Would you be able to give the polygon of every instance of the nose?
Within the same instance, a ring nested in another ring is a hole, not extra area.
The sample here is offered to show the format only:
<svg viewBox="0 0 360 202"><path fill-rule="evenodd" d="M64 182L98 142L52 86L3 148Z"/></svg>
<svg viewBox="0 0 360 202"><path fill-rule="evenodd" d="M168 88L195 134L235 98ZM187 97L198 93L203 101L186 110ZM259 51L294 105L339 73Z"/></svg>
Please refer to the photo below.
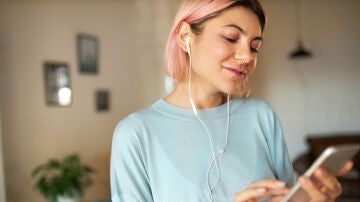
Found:
<svg viewBox="0 0 360 202"><path fill-rule="evenodd" d="M253 57L252 53L249 49L249 48L242 46L244 47L241 47L237 48L237 49L234 55L234 59L240 63L241 65L245 65L251 63L254 58Z"/></svg>

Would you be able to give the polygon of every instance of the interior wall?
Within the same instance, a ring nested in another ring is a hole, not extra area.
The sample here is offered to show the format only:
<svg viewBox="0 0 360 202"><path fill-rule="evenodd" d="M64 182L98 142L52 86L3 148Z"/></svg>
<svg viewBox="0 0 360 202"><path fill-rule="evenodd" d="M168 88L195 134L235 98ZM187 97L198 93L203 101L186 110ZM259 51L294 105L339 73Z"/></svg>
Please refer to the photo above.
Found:
<svg viewBox="0 0 360 202"><path fill-rule="evenodd" d="M305 151L308 147L305 141L306 135L314 135L360 133L360 78L360 58L358 53L360 29L356 22L360 17L360 1L354 0L345 0L341 1L329 0L312 1L308 0L300 0L301 32L302 39L306 48L312 51L313 57L308 59L290 60L287 55L296 48L297 36L294 11L294 1L282 0L264 0L263 2L268 18L268 23L264 34L265 42L259 56L258 67L253 76L254 94L269 101L279 116L282 122L292 160Z"/></svg>
<svg viewBox="0 0 360 202"><path fill-rule="evenodd" d="M115 124L129 113L151 103L164 93L162 59L163 48L172 18L178 1L158 0L140 0L118 1L109 0L69 1L17 0L7 1L2 0L0 4L0 89L1 95L3 147L7 197L10 202L45 201L32 187L33 183L30 173L35 166L53 157L62 157L71 152L78 152L83 161L95 167L95 184L86 192L86 199L109 197L108 160L112 134ZM291 157L295 157L306 150L305 136L309 134L360 131L360 95L359 91L360 59L357 55L359 44L360 27L354 24L359 17L360 2L356 0L325 0L315 1L305 0L301 1L303 16L302 35L306 47L313 51L314 57L310 59L293 61L288 59L287 54L296 47L296 37L293 12L293 1L283 0L262 0L269 20L265 33L265 43L259 55L258 67L252 78L254 95L266 99L274 108L282 122ZM43 73L43 61L65 61L70 65L71 83L74 94L74 103L69 107L50 107L45 104ZM78 31L98 35L100 42L100 69L98 75L88 75L80 74L77 67L75 38ZM95 111L94 90L106 88L111 92L111 111L104 113L99 113Z"/></svg>
<svg viewBox="0 0 360 202"><path fill-rule="evenodd" d="M46 1L40 0L18 1L0 1L0 62L1 72L0 77L1 101L3 120L3 143L6 184L7 201L18 202L45 201L33 187L34 181L31 176L31 172L35 167L51 158L61 158L73 152L78 153L83 161L95 168L94 178L95 182L86 192L85 200L106 198L110 198L109 179L109 156L112 134L116 123L129 113L149 104L164 94L163 81L164 74L163 61L163 52L158 50L164 46L176 2L144 0L115 1L111 0L95 1ZM68 107L51 107L45 104L43 61L66 62L70 68L71 85L73 92L73 104ZM81 74L78 69L76 54L76 35L80 32L96 35L99 40L99 73L95 75ZM95 109L95 93L96 89L108 89L111 93L110 111L98 113Z"/></svg>
<svg viewBox="0 0 360 202"><path fill-rule="evenodd" d="M0 202L6 202L5 184L4 168L3 155L2 131L1 107L0 108Z"/></svg>

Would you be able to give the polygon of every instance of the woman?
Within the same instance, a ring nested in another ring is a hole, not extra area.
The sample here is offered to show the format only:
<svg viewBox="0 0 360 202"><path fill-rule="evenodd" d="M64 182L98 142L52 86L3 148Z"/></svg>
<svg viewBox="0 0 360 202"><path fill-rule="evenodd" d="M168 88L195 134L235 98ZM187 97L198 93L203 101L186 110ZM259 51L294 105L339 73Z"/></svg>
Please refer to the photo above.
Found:
<svg viewBox="0 0 360 202"><path fill-rule="evenodd" d="M177 81L177 85L173 92L150 106L127 117L118 124L114 132L111 163L111 189L113 202L124 201L158 201L162 202L177 201L234 201L239 202L264 200L279 201L295 182L292 169L279 120L268 104L261 100L253 98L240 98L249 95L248 77L256 68L257 54L262 42L262 34L265 24L265 16L262 8L257 0L189 0L184 2L178 13L169 37L166 52L166 62L169 75ZM318 169L315 173L316 180L311 180L305 177L300 178L301 184L313 201L332 201L341 194L341 189L336 178L323 169ZM343 169L344 173L351 168L351 163Z"/></svg>

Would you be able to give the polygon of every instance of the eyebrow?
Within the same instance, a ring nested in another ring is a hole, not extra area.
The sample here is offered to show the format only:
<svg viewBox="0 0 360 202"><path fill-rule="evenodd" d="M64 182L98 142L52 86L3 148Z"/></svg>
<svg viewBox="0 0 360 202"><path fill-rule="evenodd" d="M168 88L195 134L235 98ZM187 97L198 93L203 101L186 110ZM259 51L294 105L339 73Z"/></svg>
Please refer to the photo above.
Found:
<svg viewBox="0 0 360 202"><path fill-rule="evenodd" d="M242 33L246 33L244 29L239 26L235 24L229 24L222 27L231 27L236 29ZM252 39L252 41L257 40L263 41L263 37L259 36L255 37Z"/></svg>

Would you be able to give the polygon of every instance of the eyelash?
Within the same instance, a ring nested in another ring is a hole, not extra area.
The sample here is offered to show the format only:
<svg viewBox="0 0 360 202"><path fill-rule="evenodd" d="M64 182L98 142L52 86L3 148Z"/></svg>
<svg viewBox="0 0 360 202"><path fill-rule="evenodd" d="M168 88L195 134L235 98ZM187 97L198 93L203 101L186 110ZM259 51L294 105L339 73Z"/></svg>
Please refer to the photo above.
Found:
<svg viewBox="0 0 360 202"><path fill-rule="evenodd" d="M255 53L258 53L260 51L258 49L254 48L250 48L251 51Z"/></svg>
<svg viewBox="0 0 360 202"><path fill-rule="evenodd" d="M232 44L237 42L237 39L233 39L228 37L224 37L224 38L227 42L232 43ZM250 52L257 53L260 51L258 49L254 48L251 47L250 49L252 51Z"/></svg>
<svg viewBox="0 0 360 202"><path fill-rule="evenodd" d="M230 38L228 37L224 37L226 41L230 42L231 43L236 43L237 41L237 39Z"/></svg>

